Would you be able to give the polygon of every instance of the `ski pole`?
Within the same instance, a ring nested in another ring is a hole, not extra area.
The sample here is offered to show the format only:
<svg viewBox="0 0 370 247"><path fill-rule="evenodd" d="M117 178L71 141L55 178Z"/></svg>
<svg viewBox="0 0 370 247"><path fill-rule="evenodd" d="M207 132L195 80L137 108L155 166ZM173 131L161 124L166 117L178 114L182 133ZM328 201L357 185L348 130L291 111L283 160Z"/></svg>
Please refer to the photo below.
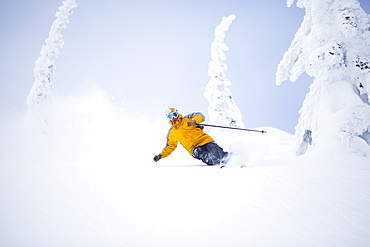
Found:
<svg viewBox="0 0 370 247"><path fill-rule="evenodd" d="M250 131L255 132L266 133L266 131L262 130L247 129L243 128L230 127L224 126L213 125L207 124L197 124L200 126L215 127L219 128L223 128L237 130Z"/></svg>

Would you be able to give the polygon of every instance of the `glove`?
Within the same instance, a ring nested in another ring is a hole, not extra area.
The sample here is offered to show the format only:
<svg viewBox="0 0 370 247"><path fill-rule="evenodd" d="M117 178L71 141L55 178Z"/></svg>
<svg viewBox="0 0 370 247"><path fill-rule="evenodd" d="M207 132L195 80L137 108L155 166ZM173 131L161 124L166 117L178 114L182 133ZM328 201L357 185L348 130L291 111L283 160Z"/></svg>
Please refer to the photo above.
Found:
<svg viewBox="0 0 370 247"><path fill-rule="evenodd" d="M189 120L188 123L188 127L195 126L197 125L196 121L193 119L191 120Z"/></svg>
<svg viewBox="0 0 370 247"><path fill-rule="evenodd" d="M162 157L162 155L160 154L155 156L154 156L153 160L156 162L158 162Z"/></svg>

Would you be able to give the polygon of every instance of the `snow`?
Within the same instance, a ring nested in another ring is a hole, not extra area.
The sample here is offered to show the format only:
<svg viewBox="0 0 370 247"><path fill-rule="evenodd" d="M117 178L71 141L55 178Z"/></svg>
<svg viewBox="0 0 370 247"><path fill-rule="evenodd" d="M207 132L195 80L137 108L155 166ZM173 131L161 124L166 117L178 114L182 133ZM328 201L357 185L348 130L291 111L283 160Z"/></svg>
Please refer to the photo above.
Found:
<svg viewBox="0 0 370 247"><path fill-rule="evenodd" d="M268 133L243 132L232 130L223 130L228 138L217 140L226 150L234 152L228 168L209 167L194 159L180 147L169 157L155 164L152 158L163 147L168 124L165 115L158 119L140 114L125 112L113 105L108 94L96 88L78 97L56 97L50 107L52 132L41 131L29 115L1 123L0 160L0 213L1 221L0 246L367 246L370 235L370 158L341 150L340 146L333 150L315 150L298 157L292 155L293 135L273 128L260 127Z"/></svg>

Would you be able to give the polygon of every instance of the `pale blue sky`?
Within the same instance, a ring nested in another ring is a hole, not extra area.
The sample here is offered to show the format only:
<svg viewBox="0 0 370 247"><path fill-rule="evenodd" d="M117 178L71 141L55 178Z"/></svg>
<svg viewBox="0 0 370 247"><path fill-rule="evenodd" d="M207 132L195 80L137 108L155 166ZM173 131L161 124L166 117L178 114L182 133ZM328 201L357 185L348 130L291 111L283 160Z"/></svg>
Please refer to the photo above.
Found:
<svg viewBox="0 0 370 247"><path fill-rule="evenodd" d="M124 101L123 108L129 111L142 112L152 117L163 114L167 105L176 105L184 114L193 111L202 111L207 115L208 102L203 97L204 89L209 79L207 74L208 64L210 60L210 46L214 37L214 29L220 22L222 17L231 14L236 14L236 18L226 35L225 43L231 48L226 54L229 68L226 74L232 83L231 89L235 100L242 112L244 124L248 127L270 126L293 133L299 117L298 113L312 79L302 75L296 83L285 82L281 87L275 86L275 74L277 66L292 40L303 19L304 11L294 5L288 9L284 0L262 0L258 1L240 0L221 1L217 0L150 0L144 1L102 0L77 0L78 5L70 19L71 22L63 32L65 45L56 61L56 81L59 94L63 96L77 96L96 86L100 87L113 96L117 105ZM26 98L34 80L33 71L37 57L52 24L55 19L55 14L62 0L0 0L0 44L0 117L4 118L14 113L23 113L26 108ZM370 13L370 1L363 0L359 1L367 13Z"/></svg>

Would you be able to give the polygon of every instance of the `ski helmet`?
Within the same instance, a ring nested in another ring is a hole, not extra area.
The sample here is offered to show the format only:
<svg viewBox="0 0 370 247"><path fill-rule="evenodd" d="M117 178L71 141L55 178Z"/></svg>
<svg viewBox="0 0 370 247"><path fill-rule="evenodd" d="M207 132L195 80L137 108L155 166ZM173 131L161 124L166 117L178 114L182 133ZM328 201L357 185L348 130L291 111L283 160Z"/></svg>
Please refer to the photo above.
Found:
<svg viewBox="0 0 370 247"><path fill-rule="evenodd" d="M178 109L177 111L176 107L170 106L169 105L166 111L166 116L171 120L178 117L179 113L178 115Z"/></svg>

